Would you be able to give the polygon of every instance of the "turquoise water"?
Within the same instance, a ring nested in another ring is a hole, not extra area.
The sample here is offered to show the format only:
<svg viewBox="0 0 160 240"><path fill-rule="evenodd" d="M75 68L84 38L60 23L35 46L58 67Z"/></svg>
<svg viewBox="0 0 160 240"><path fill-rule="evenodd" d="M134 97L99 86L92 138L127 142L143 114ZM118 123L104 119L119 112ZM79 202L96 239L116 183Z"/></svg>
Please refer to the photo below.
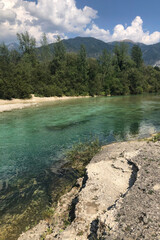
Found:
<svg viewBox="0 0 160 240"><path fill-rule="evenodd" d="M63 157L64 152L75 143L81 141L85 141L94 137L98 137L103 145L112 142L141 138L146 137L153 133L160 131L160 96L150 95L144 96L106 97L89 98L60 101L53 103L46 103L39 106L0 114L0 202L5 208L0 208L0 216L4 215L14 206L12 185L17 186L15 182L25 177L26 182L38 177L41 179L38 186L45 188L46 183L40 175L45 171L56 164L57 168ZM9 194L12 189L12 194L8 199L4 198L5 194ZM32 194L28 196L32 197Z"/></svg>

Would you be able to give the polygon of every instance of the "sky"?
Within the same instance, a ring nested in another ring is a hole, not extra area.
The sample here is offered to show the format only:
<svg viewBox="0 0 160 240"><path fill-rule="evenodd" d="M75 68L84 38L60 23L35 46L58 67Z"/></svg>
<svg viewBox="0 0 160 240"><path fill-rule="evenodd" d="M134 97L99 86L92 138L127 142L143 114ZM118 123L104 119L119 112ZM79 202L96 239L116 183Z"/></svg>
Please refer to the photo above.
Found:
<svg viewBox="0 0 160 240"><path fill-rule="evenodd" d="M30 35L36 38L37 44L39 43L43 33L45 32L49 43L55 42L58 34L63 39L73 38L77 36L88 37L94 37L105 42L118 41L126 39L147 44L154 44L160 42L160 16L159 12L160 6L160 0L149 1L151 0L0 0L0 42L10 43L16 41L16 33L23 33L27 30L30 34Z"/></svg>

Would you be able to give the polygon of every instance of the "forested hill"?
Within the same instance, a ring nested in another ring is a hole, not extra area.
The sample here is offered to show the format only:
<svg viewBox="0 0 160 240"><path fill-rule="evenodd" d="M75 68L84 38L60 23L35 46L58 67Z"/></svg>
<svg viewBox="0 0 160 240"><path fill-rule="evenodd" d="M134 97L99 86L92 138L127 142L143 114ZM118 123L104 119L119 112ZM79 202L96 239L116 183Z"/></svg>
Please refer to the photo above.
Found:
<svg viewBox="0 0 160 240"><path fill-rule="evenodd" d="M79 38L61 41L61 39L57 37L57 43L49 45L45 33L41 40L41 48L37 49L36 46L36 39L31 36L27 32L16 35L19 42L19 51L13 50L8 50L8 47L4 44L0 44L0 98L4 99L21 98L29 98L33 94L43 96L71 96L88 95L92 96L97 95L103 96L114 95L122 95L148 93L160 93L160 68L158 67L146 66L143 61L142 52L141 48L137 45L133 45L133 43L129 42L130 50L130 56L128 53L128 46L123 42L117 45L113 43L107 44L99 40L91 38ZM90 55L95 54L94 48L96 51L96 58L91 58L87 57L86 49ZM108 45L110 49L103 48Z"/></svg>
<svg viewBox="0 0 160 240"><path fill-rule="evenodd" d="M92 57L97 58L102 54L103 49L107 49L109 52L113 52L114 48L116 44L120 44L120 42L114 42L106 43L100 40L90 37L76 37L76 38L65 40L63 40L64 45L66 48L67 52L76 52L76 53L80 50L80 46L83 45L85 46L87 54L88 57ZM156 64L156 62L160 61L160 43L155 44L151 45L147 45L140 43L138 43L136 44L140 47L142 51L144 63L147 65L152 65ZM131 50L134 44L135 44L137 43L132 42L133 41L126 40L125 42L128 46L129 53ZM49 45L51 50L53 51L54 45L54 43L53 43Z"/></svg>
<svg viewBox="0 0 160 240"><path fill-rule="evenodd" d="M114 48L116 44L120 44L120 42L114 42L106 43L100 40L90 37L77 37L75 38L68 39L66 40L62 40L67 52L73 52L78 53L79 50L81 45L84 45L86 49L87 57L90 57L97 58L101 55L103 50L105 49L110 52L113 52ZM125 40L124 42L128 45L128 50L130 54L132 47L136 44L141 48L143 56L144 63L147 65L153 65L158 64L158 60L160 66L160 43L155 44L151 45L147 45L140 43L135 43L129 40ZM18 50L18 44L14 43L8 45L8 49L11 50L13 49ZM53 53L55 43L51 43L50 45L49 43L49 47L52 53ZM41 48L38 48L38 52L41 52Z"/></svg>

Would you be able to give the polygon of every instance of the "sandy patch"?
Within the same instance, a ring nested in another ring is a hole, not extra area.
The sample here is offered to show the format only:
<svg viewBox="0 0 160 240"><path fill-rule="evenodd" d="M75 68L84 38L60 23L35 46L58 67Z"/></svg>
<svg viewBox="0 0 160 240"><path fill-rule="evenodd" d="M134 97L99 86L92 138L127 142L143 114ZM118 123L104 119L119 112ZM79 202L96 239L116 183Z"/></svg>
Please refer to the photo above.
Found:
<svg viewBox="0 0 160 240"><path fill-rule="evenodd" d="M35 97L33 94L31 99L20 99L4 100L0 100L0 112L10 111L13 110L17 109L21 109L32 106L37 105L40 103L48 102L52 102L60 100L64 100L62 101L67 100L81 98L87 98L90 96L79 96L69 97L65 96L61 97Z"/></svg>

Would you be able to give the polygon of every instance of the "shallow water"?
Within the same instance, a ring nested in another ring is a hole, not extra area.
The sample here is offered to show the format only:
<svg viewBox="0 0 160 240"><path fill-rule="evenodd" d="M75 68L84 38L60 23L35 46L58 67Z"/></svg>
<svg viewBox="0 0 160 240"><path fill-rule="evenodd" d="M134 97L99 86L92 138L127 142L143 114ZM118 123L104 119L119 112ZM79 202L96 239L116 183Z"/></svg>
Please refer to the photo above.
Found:
<svg viewBox="0 0 160 240"><path fill-rule="evenodd" d="M21 214L26 210L28 218L31 214L26 206L32 199L34 203L41 197L41 204L40 209L35 203L33 212L34 216L33 221L40 219L36 218L49 202L51 198L49 190L56 181L50 174L51 167L57 169L63 157L64 152L76 142L83 141L97 137L99 138L102 144L107 144L111 142L141 138L146 137L153 133L160 131L160 96L156 95L148 95L144 96L106 97L75 99L64 101L51 102L28 108L0 114L0 228L3 229L6 220L11 226L13 221L10 221L10 217L16 214ZM12 237L7 236L7 239L16 239L17 233L12 232ZM22 228L15 223L15 232L20 232ZM23 230L30 220L23 221Z"/></svg>

